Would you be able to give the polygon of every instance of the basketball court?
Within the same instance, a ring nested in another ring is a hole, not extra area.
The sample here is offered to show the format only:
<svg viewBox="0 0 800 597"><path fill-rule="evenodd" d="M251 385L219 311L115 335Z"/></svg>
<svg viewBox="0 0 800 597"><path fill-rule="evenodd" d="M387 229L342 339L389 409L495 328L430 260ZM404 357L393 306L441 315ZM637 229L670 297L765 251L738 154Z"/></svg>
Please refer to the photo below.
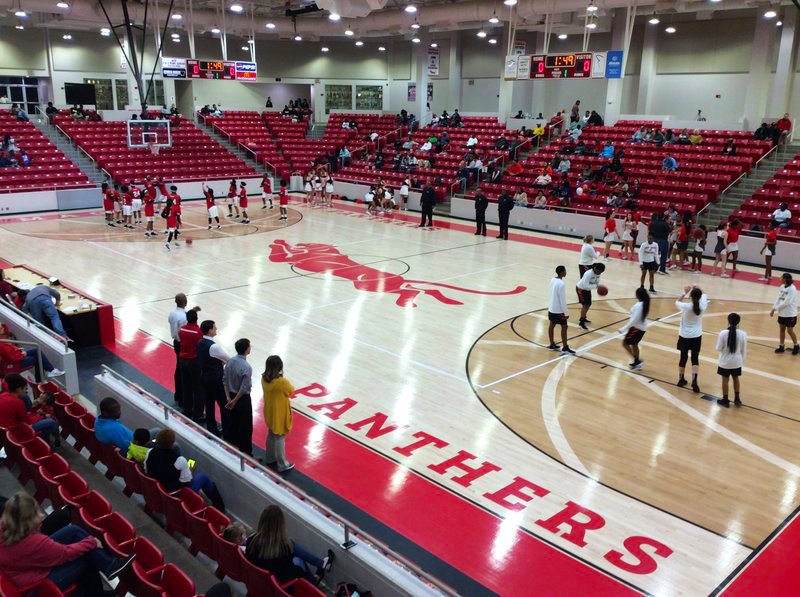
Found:
<svg viewBox="0 0 800 597"><path fill-rule="evenodd" d="M99 211L0 219L1 258L41 269L114 305L119 329L116 354L166 386L175 366L166 319L176 292L184 292L221 331L217 339L230 353L237 337L251 338L253 371L260 372L269 353L283 356L286 377L300 390L293 402L298 415L286 449L298 470L359 508L474 584L472 594L523 594L535 585L543 592L567 594L708 594L714 592L790 518L800 505L799 357L774 354L778 324L768 316L778 288L754 282L761 272L747 267L733 280L680 272L657 277L650 318L658 318L641 343L644 370L632 373L617 330L625 324L640 274L637 264L613 259L601 278L611 293L593 304L589 332L570 324L570 345L579 354L569 358L547 349L547 286L557 265L565 264L572 322L578 322L574 293L580 240L513 231L509 242L474 235L470 222L434 218L435 228L418 230L416 215L367 218L361 206L337 203L333 209L312 209L294 196L286 224L252 198L250 227L227 218L222 232L208 231L200 201L186 205L184 234L197 242L169 252L139 231L107 230ZM712 300L705 319L698 394L676 386L678 322L674 300L686 284L699 284ZM720 408L715 341L730 311L739 312L750 339L740 407ZM254 388L255 440L263 444L260 388Z"/></svg>

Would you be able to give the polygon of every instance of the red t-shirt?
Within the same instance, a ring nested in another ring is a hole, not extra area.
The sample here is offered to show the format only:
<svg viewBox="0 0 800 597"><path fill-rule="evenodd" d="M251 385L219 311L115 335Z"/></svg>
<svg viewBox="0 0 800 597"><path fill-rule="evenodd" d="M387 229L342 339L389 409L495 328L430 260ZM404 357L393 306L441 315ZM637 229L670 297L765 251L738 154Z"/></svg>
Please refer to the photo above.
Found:
<svg viewBox="0 0 800 597"><path fill-rule="evenodd" d="M727 230L727 241L730 245L730 243L737 243L740 234L738 228L728 227Z"/></svg>
<svg viewBox="0 0 800 597"><path fill-rule="evenodd" d="M286 187L281 187L279 193L279 205L284 206L288 205L288 195L286 189Z"/></svg>
<svg viewBox="0 0 800 597"><path fill-rule="evenodd" d="M156 194L156 187L151 183L149 183L145 185L145 197L151 197L155 200Z"/></svg>
<svg viewBox="0 0 800 597"><path fill-rule="evenodd" d="M769 245L775 245L777 242L778 231L777 229L773 229L769 231L768 232L766 236L766 244Z"/></svg>
<svg viewBox="0 0 800 597"><path fill-rule="evenodd" d="M215 203L214 197L212 193L206 190L205 195L207 209L209 209L216 204Z"/></svg>
<svg viewBox="0 0 800 597"><path fill-rule="evenodd" d="M129 192L124 195L123 199L125 207L126 206L131 206L132 204L132 194L133 193Z"/></svg>
<svg viewBox="0 0 800 597"><path fill-rule="evenodd" d="M180 345L180 351L179 358L186 359L193 359L197 358L197 345L203 336L201 329L198 324L190 324L188 323L179 328L178 334Z"/></svg>
<svg viewBox="0 0 800 597"><path fill-rule="evenodd" d="M5 392L0 395L0 427L10 428L22 423L27 423L29 422L24 403L20 398L8 392Z"/></svg>
<svg viewBox="0 0 800 597"><path fill-rule="evenodd" d="M604 229L607 234L615 233L616 231L616 222L614 218L610 218L605 221L604 225Z"/></svg>
<svg viewBox="0 0 800 597"><path fill-rule="evenodd" d="M152 195L148 194L145 195L144 204L144 208L145 216L150 217L154 217L154 212L155 194L153 193Z"/></svg>
<svg viewBox="0 0 800 597"><path fill-rule="evenodd" d="M272 188L271 179L267 178L265 178L262 182L262 189L264 193L268 193L268 194L272 193Z"/></svg>
<svg viewBox="0 0 800 597"><path fill-rule="evenodd" d="M245 188L241 188L239 192L239 203L242 208L247 208L248 206L248 198L247 193Z"/></svg>
<svg viewBox="0 0 800 597"><path fill-rule="evenodd" d="M786 118L781 118L776 123L776 127L782 131L789 131L792 129L792 125L791 120Z"/></svg>
<svg viewBox="0 0 800 597"><path fill-rule="evenodd" d="M111 190L106 190L103 194L103 206L105 211L110 212L114 211L114 192Z"/></svg>
<svg viewBox="0 0 800 597"><path fill-rule="evenodd" d="M142 190L137 187L132 187L134 188L131 188L130 192L132 199L140 199L141 197L141 191Z"/></svg>

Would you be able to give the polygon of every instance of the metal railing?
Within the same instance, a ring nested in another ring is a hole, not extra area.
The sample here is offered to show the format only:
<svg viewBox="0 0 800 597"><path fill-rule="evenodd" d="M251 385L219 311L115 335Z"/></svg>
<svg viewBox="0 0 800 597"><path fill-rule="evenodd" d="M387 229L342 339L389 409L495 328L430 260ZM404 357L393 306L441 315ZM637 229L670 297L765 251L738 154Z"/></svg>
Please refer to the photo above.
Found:
<svg viewBox="0 0 800 597"><path fill-rule="evenodd" d="M777 153L778 147L779 146L774 146L760 158L757 160L754 167L759 168L761 164L761 162L769 157L773 152Z"/></svg>
<svg viewBox="0 0 800 597"><path fill-rule="evenodd" d="M49 335L60 344L62 344L64 348L64 352L67 353L69 349L68 340L64 338L46 326L42 324L31 316L18 308L12 303L0 297L0 305L5 306L21 317L25 319L28 328L34 327L43 331Z"/></svg>
<svg viewBox="0 0 800 597"><path fill-rule="evenodd" d="M176 419L221 449L239 458L239 471L244 472L248 466L257 471L302 501L312 506L327 518L337 523L342 528L342 538L341 547L346 550L356 545L353 536L365 541L368 545L446 595L457 596L457 592L447 584L428 573L347 519L334 512L330 509L279 474L266 467L254 458L242 453L155 396L148 392L132 381L103 364L101 375L109 375L136 391L139 395L162 410L164 423L168 425L170 417Z"/></svg>

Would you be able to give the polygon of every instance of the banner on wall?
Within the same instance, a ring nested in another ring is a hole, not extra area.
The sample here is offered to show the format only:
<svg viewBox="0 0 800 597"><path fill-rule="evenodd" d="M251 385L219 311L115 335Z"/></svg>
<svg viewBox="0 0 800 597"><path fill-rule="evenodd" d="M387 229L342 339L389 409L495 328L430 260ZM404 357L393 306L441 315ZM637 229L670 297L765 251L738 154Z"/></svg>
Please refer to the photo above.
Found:
<svg viewBox="0 0 800 597"><path fill-rule="evenodd" d="M440 72L440 56L438 48L428 48L428 76L439 76Z"/></svg>
<svg viewBox="0 0 800 597"><path fill-rule="evenodd" d="M513 50L513 55L520 56L526 53L526 40L515 40Z"/></svg>
<svg viewBox="0 0 800 597"><path fill-rule="evenodd" d="M408 83L407 96L407 101L410 102L415 102L416 100L416 83Z"/></svg>
<svg viewBox="0 0 800 597"><path fill-rule="evenodd" d="M605 78L606 74L607 52L593 52L592 57L591 78Z"/></svg>
<svg viewBox="0 0 800 597"><path fill-rule="evenodd" d="M530 80L531 62L531 55L521 55L517 57L517 69L516 76L517 80Z"/></svg>
<svg viewBox="0 0 800 597"><path fill-rule="evenodd" d="M504 80L516 80L517 76L517 67L518 57L515 55L511 55L506 57L505 61L504 76Z"/></svg>
<svg viewBox="0 0 800 597"><path fill-rule="evenodd" d="M617 79L622 78L623 74L622 72L623 58L623 51L607 51L607 57L605 77L609 79Z"/></svg>

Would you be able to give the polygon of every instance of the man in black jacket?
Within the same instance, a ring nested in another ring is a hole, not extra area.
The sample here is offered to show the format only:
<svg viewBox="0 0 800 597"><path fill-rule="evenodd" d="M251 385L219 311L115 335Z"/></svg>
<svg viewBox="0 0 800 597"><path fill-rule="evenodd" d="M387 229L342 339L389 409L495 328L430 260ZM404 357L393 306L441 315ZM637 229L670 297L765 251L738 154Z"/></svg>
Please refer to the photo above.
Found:
<svg viewBox="0 0 800 597"><path fill-rule="evenodd" d="M664 220L664 216L659 213L654 213L652 221L649 227L649 234L651 234L659 248L660 256L660 260L658 272L661 275L667 275L666 266L669 251L669 235L671 231L671 227L668 222Z"/></svg>
<svg viewBox="0 0 800 597"><path fill-rule="evenodd" d="M508 241L508 225L510 213L514 206L513 198L508 195L507 191L502 190L498 202L498 208L500 232L497 237Z"/></svg>
<svg viewBox="0 0 800 597"><path fill-rule="evenodd" d="M488 206L488 200L483 193L479 189L474 199L476 224L477 228L476 229L475 235L479 235L486 236L486 230L485 213Z"/></svg>
<svg viewBox="0 0 800 597"><path fill-rule="evenodd" d="M420 199L421 210L422 216L420 225L417 227L433 226L432 218L433 210L435 203L435 192L430 182L426 182L425 186L421 194ZM428 223L426 225L426 219Z"/></svg>

